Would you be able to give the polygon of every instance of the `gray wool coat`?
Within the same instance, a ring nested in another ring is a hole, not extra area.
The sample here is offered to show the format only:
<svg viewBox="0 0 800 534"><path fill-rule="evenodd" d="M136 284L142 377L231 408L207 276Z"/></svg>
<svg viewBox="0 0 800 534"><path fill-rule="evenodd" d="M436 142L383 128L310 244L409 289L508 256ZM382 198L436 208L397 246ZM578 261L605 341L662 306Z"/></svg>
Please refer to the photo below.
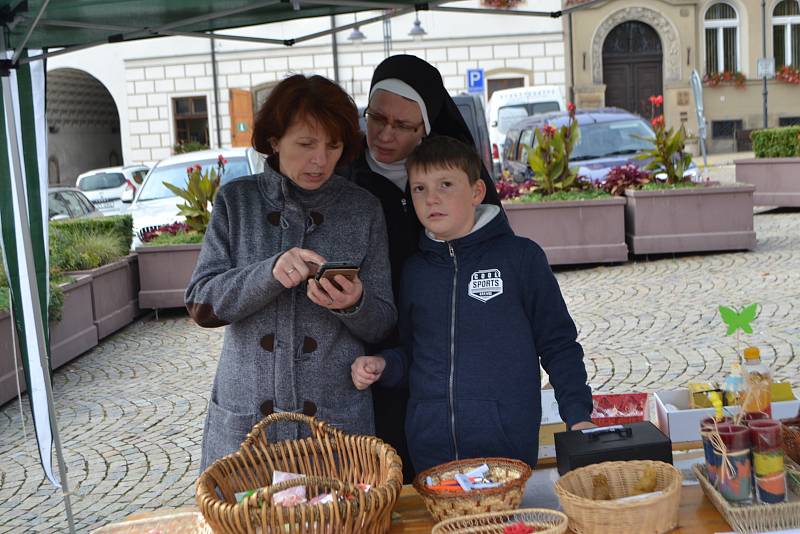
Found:
<svg viewBox="0 0 800 534"><path fill-rule="evenodd" d="M218 192L199 258L185 295L187 309L198 324L205 327L227 326L208 407L203 436L201 470L215 460L238 449L248 432L265 415L273 411L294 411L312 414L349 433L374 434L374 425L370 390L358 391L351 381L350 366L354 359L365 352L364 344L381 341L393 326L397 317L392 295L386 230L380 202L365 190L334 174L318 191L305 191L268 166L263 174L240 178L223 186ZM327 310L308 300L305 283L288 290L271 275L275 261L291 247L312 249L329 261L345 261L359 265L364 291L357 309L344 312ZM292 424L270 429L270 439L295 439L308 433Z"/></svg>

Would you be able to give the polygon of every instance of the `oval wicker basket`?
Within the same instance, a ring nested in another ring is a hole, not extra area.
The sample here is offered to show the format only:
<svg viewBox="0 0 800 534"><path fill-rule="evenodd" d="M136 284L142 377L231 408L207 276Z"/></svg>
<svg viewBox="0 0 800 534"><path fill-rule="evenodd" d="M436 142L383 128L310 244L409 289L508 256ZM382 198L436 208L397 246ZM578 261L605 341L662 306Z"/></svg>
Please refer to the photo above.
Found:
<svg viewBox="0 0 800 534"><path fill-rule="evenodd" d="M523 495L526 482L532 473L529 465L519 460L504 458L478 458L453 461L430 468L418 474L413 482L413 486L421 496L428 510L438 522L448 518L474 514L512 510L518 507ZM427 477L431 477L435 485L444 479L452 479L456 473L463 473L482 465L486 463L489 468L489 475L493 480L504 483L495 488L473 490L469 492L444 492L429 489L426 484Z"/></svg>
<svg viewBox="0 0 800 534"><path fill-rule="evenodd" d="M678 514L682 477L680 471L672 465L663 462L645 460L641 461L607 462L586 466L569 472L555 482L555 489L563 509L569 519L569 527L577 534L658 534L670 531L678 525ZM602 473L607 477L611 499L615 499L632 495L632 490L646 469L651 466L656 470L656 490L663 494L631 502L618 502L593 499L593 476Z"/></svg>
<svg viewBox="0 0 800 534"><path fill-rule="evenodd" d="M262 533L275 532L290 534L311 532L354 533L384 533L389 531L392 510L402 487L402 464L394 449L375 437L348 435L319 420L301 414L277 413L266 417L252 429L238 451L216 461L201 474L196 485L196 501L205 519L216 534L252 534L258 528ZM308 497L330 492L336 497L332 503L311 505L307 504L286 507L272 504L272 494L294 486L305 486ZM298 423L307 425L311 431L310 437L269 443L267 439L267 427L277 423ZM296 479L271 486L274 470L307 475L302 479ZM235 493L263 488L237 504ZM367 492L357 487L360 483L371 485Z"/></svg>
<svg viewBox="0 0 800 534"><path fill-rule="evenodd" d="M502 512L493 512L448 519L437 524L430 534L503 534L505 528L511 524L522 523L526 526L535 528L535 534L561 534L567 531L568 525L567 515L557 511L546 509L528 508Z"/></svg>

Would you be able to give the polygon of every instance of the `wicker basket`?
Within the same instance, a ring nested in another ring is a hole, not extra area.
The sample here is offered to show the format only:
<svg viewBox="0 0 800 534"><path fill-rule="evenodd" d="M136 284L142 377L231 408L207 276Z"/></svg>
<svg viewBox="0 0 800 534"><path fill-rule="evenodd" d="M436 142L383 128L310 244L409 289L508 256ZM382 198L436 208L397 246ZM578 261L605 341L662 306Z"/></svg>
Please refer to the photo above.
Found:
<svg viewBox="0 0 800 534"><path fill-rule="evenodd" d="M526 482L531 474L531 468L522 461L504 458L478 458L454 461L433 467L418 474L413 482L413 486L423 499L427 509L438 522L448 518L490 512L512 510L518 507L523 495ZM489 468L489 477L496 482L502 482L501 487L473 490L469 492L444 492L429 489L425 482L429 476L436 485L443 479L452 479L456 473L463 473L482 465L486 464Z"/></svg>
<svg viewBox="0 0 800 534"><path fill-rule="evenodd" d="M663 462L646 460L642 461L607 462L586 466L569 472L555 482L555 491L569 520L569 527L577 534L658 534L670 531L677 526L682 478L680 471L671 465ZM602 473L608 480L610 497L614 499L633 495L632 489L648 467L655 467L657 480L655 489L663 494L630 502L618 502L593 499L593 476Z"/></svg>
<svg viewBox="0 0 800 534"><path fill-rule="evenodd" d="M796 462L800 463L800 417L782 420L783 442L783 447L787 455Z"/></svg>
<svg viewBox="0 0 800 534"><path fill-rule="evenodd" d="M156 531L160 531L171 534L213 534L210 527L204 521L202 515L196 512L176 512L153 517L127 521L111 524L92 531L91 534L145 534Z"/></svg>
<svg viewBox="0 0 800 534"><path fill-rule="evenodd" d="M402 464L394 449L375 437L347 435L323 422L301 414L277 413L266 417L253 428L238 451L215 462L202 473L196 484L196 500L202 514L216 534L253 534L258 527L261 533L293 534L298 533L386 533L390 527L392 510L402 486ZM333 493L335 498L333 503L284 507L272 503L272 494L294 486L305 486L309 498L321 493ZM311 430L310 437L273 443L267 442L267 430L270 425L284 422L306 424ZM274 470L303 474L306 478L293 480L271 486ZM263 488L237 504L234 493ZM366 492L356 486L361 482L372 487Z"/></svg>
<svg viewBox="0 0 800 534"><path fill-rule="evenodd" d="M535 528L536 534L561 534L567 531L568 525L567 516L560 512L547 509L529 508L503 512L493 512L448 519L437 524L430 534L503 534L504 528L511 524L522 523L526 526Z"/></svg>
<svg viewBox="0 0 800 534"><path fill-rule="evenodd" d="M789 502L774 504L731 505L713 486L707 477L705 465L695 464L693 470L705 494L719 512L733 529L739 534L743 534L781 530L786 530L800 527L800 501L791 497Z"/></svg>

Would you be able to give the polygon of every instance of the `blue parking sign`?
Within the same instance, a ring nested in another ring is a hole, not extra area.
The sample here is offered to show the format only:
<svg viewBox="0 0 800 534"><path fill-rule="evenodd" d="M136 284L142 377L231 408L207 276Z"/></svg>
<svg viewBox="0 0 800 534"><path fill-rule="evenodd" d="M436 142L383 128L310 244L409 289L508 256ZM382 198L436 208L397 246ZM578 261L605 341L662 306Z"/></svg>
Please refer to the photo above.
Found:
<svg viewBox="0 0 800 534"><path fill-rule="evenodd" d="M484 69L479 68L477 69L468 69L466 74L467 78L467 88L469 93L483 93L484 91L485 80L484 75Z"/></svg>

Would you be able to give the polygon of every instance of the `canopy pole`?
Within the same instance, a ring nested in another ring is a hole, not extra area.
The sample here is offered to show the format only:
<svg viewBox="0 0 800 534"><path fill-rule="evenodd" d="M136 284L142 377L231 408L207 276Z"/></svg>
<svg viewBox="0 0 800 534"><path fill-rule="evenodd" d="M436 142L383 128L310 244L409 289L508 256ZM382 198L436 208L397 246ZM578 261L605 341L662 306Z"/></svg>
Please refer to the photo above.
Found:
<svg viewBox="0 0 800 534"><path fill-rule="evenodd" d="M16 63L25 47L33 32L36 28L48 5L50 0L44 0L35 18L30 27L26 33L23 39L18 45L14 54L12 58L12 63Z"/></svg>
<svg viewBox="0 0 800 534"><path fill-rule="evenodd" d="M16 113L14 108L10 74L1 78L7 135L9 144L15 187L19 198L24 198L18 204L22 239L27 273L28 290L32 297L32 301L36 306L40 302L33 261L33 250L30 231L27 203L24 199L26 189L23 181L16 121ZM46 370L49 369L45 339L42 312L33 312L34 326L41 368L45 371L44 384L51 424L51 431L58 461L61 486L70 533L76 534L71 506L70 493L54 406L51 378ZM7 57L5 45L5 31L0 27L0 53L3 58ZM0 147L4 151L7 147Z"/></svg>

